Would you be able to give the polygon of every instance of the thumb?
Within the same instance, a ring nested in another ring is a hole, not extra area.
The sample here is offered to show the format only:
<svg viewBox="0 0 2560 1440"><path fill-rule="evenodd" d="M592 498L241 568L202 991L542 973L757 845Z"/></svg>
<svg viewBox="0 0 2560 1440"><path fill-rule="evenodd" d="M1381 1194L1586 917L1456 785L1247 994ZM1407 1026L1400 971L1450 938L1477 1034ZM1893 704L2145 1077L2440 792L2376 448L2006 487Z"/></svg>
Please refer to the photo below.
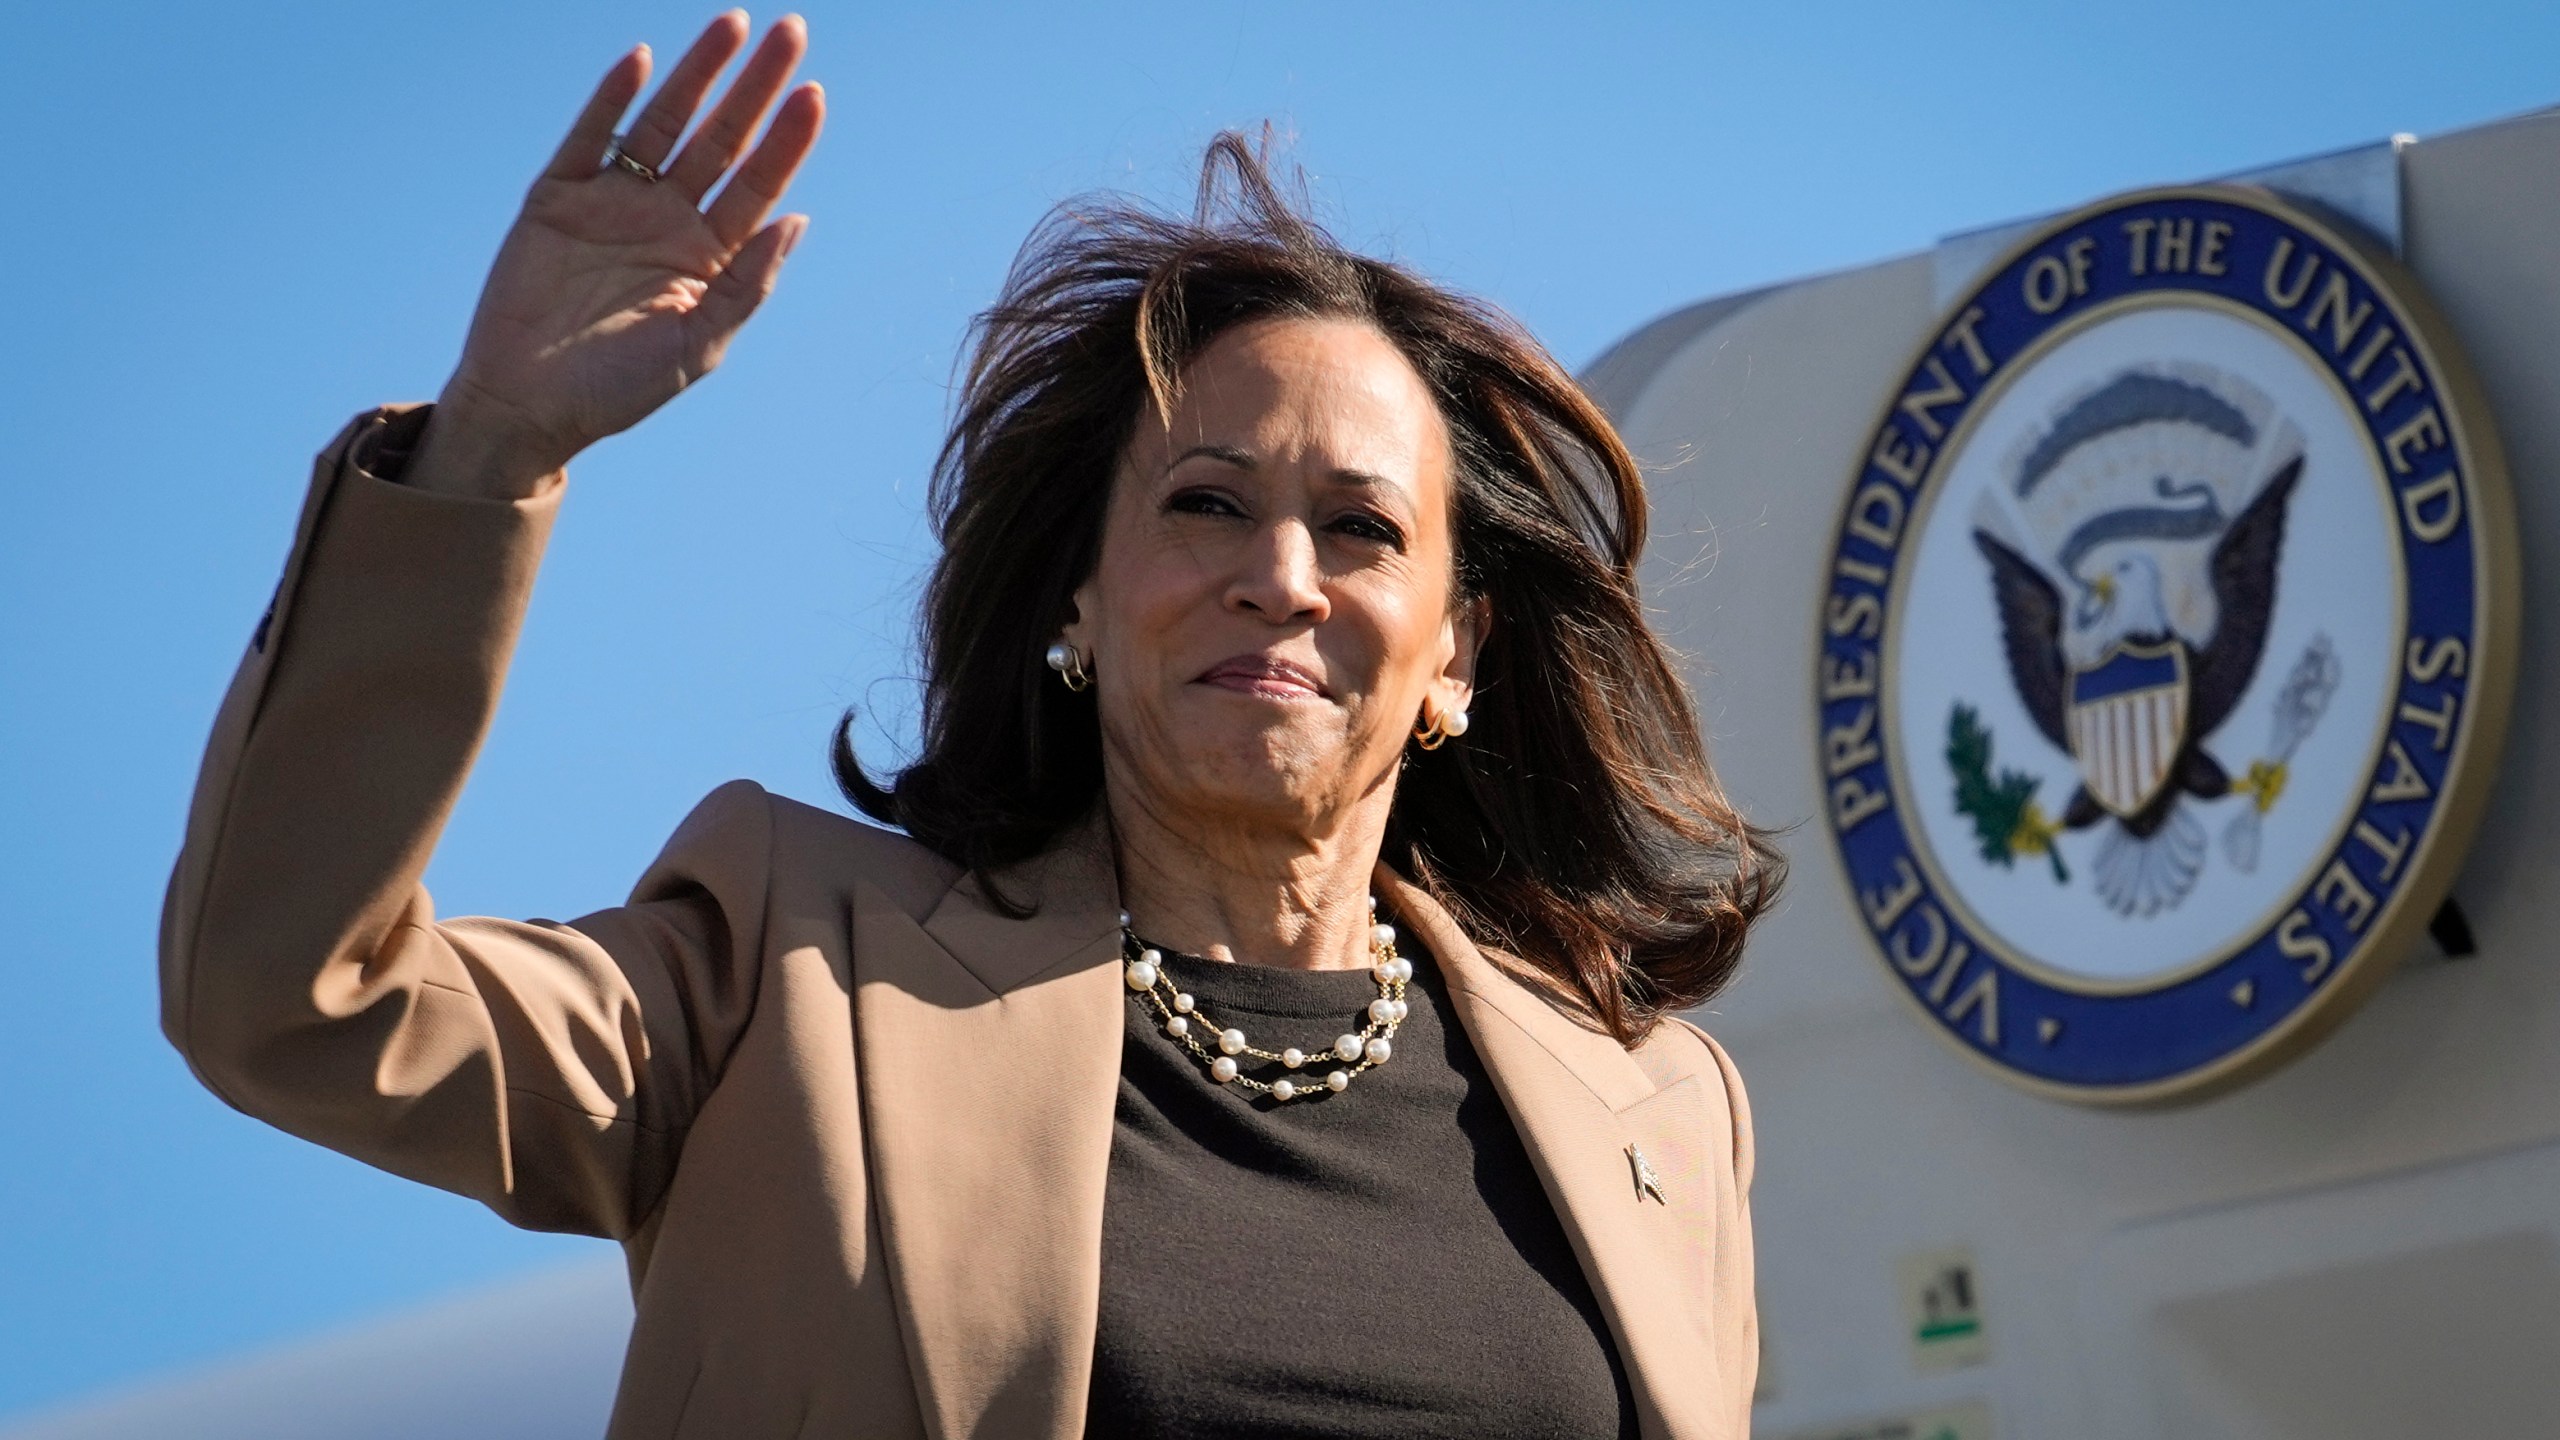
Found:
<svg viewBox="0 0 2560 1440"><path fill-rule="evenodd" d="M698 374L717 364L727 345L775 287L785 259L808 228L808 216L795 214L783 217L752 236L721 273L712 280L691 317L699 328L698 345L703 362Z"/></svg>

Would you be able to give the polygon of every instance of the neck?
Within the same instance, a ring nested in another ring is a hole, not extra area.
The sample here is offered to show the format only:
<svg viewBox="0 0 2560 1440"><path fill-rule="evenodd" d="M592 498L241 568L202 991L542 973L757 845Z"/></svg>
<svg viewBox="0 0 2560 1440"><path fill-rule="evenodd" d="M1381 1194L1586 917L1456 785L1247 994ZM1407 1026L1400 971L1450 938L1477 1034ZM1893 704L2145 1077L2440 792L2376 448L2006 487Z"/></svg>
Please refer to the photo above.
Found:
<svg viewBox="0 0 2560 1440"><path fill-rule="evenodd" d="M1370 965L1368 900L1394 790L1390 783L1359 799L1348 812L1311 827L1184 813L1113 779L1105 780L1117 850L1122 901L1133 929L1153 944L1223 962L1306 970L1359 969Z"/></svg>

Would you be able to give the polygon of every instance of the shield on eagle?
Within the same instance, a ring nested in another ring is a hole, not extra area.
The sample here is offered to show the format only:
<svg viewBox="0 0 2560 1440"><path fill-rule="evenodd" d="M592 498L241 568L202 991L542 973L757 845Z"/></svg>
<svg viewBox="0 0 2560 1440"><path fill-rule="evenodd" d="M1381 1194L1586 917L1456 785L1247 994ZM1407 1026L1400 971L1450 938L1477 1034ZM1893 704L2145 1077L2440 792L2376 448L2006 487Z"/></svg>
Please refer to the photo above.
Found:
<svg viewBox="0 0 2560 1440"><path fill-rule="evenodd" d="M2185 645L2173 637L2149 643L2127 640L2111 645L2095 665L2072 670L2067 721L2070 748L2090 795L2115 816L2131 818L2148 806L2170 778L2186 735L2189 716L2189 670Z"/></svg>

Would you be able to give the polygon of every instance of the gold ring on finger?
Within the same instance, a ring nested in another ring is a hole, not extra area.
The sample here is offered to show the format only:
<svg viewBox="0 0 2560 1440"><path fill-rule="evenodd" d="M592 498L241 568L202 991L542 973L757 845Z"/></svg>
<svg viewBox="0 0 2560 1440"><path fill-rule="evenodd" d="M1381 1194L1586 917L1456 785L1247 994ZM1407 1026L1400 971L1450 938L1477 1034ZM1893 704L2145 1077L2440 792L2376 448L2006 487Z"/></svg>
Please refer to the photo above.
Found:
<svg viewBox="0 0 2560 1440"><path fill-rule="evenodd" d="M613 137L605 155L605 164L633 175L648 183L655 183L663 177L659 170L629 155L624 147L627 136L617 134Z"/></svg>

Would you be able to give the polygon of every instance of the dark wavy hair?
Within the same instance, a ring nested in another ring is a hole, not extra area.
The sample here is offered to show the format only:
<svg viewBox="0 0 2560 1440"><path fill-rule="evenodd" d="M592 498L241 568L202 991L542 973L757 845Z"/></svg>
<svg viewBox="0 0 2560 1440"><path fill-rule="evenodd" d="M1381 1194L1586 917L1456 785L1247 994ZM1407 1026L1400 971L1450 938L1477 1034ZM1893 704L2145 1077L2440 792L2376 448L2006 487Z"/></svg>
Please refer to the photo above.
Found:
<svg viewBox="0 0 2560 1440"><path fill-rule="evenodd" d="M923 598L922 752L884 786L869 777L852 748L850 713L834 735L833 771L852 804L980 875L1039 853L1099 803L1103 764L1095 702L1056 683L1042 660L1097 558L1110 486L1126 441L1151 398L1168 410L1189 362L1223 331L1263 317L1347 318L1373 325L1401 349L1433 395L1454 441L1456 588L1491 611L1466 738L1407 765L1395 796L1384 858L1443 903L1474 938L1526 960L1623 1044L1638 1041L1664 1013L1702 1003L1732 977L1749 926L1774 900L1784 868L1768 836L1737 813L1712 774L1689 695L1642 613L1634 574L1647 531L1643 477L1608 420L1568 373L1511 318L1394 264L1347 251L1280 194L1255 146L1229 132L1208 146L1196 214L1187 222L1114 199L1061 206L1027 240L995 304L976 319L956 415L935 470L929 505L943 549Z"/></svg>

